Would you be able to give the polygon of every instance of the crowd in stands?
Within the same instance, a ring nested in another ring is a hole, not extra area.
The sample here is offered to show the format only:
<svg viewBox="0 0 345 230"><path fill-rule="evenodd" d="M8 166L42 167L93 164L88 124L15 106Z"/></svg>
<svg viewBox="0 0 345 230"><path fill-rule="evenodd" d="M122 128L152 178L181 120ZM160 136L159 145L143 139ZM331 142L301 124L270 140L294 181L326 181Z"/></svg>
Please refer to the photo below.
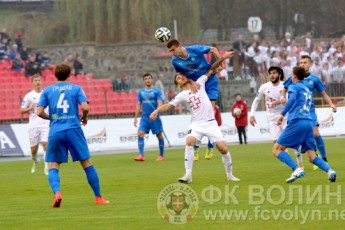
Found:
<svg viewBox="0 0 345 230"><path fill-rule="evenodd" d="M13 43L11 38L8 34L6 28L3 28L0 33L0 62L3 61L9 62L12 70L18 73L23 73L27 78L35 74L39 74L42 75L42 71L47 70L51 70L54 68L54 64L52 63L48 53L46 52L33 52L29 53L27 47L23 44L22 39L23 34L20 32L15 33L15 40ZM76 54L75 58L71 53L69 53L63 63L64 63L70 66L72 70L72 75L78 76L80 75L84 75L83 62L80 55Z"/></svg>
<svg viewBox="0 0 345 230"><path fill-rule="evenodd" d="M307 32L303 37L293 38L288 31L279 43L275 44L269 41L261 40L258 35L254 35L251 41L244 41L242 35L238 35L237 39L232 45L232 49L238 51L238 56L232 60L231 67L227 70L231 73L241 78L248 78L252 76L257 76L261 74L265 74L270 66L280 66L284 71L285 76L291 76L292 68L298 64L299 60L302 55L310 55L313 61L313 65L311 68L311 72L319 76L325 85L332 83L345 83L345 34L339 39L334 39L327 41L322 41L314 42L311 32Z"/></svg>

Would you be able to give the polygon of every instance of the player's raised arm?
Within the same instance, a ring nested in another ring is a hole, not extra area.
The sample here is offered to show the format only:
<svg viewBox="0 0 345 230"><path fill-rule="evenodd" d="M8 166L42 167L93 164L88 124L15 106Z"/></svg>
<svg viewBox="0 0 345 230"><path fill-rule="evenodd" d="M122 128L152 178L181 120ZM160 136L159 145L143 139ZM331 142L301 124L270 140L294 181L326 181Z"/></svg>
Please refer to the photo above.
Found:
<svg viewBox="0 0 345 230"><path fill-rule="evenodd" d="M160 112L164 112L169 110L170 109L174 107L172 104L169 103L165 103L167 104L164 104L160 106L150 114L150 118L151 120L155 120Z"/></svg>

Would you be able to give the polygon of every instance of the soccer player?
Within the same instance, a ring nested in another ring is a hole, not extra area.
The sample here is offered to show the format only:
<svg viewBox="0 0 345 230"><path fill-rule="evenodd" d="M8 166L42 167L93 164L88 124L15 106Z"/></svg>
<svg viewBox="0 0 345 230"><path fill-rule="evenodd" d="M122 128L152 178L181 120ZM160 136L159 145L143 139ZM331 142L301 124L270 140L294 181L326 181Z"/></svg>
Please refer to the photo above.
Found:
<svg viewBox="0 0 345 230"><path fill-rule="evenodd" d="M310 73L309 71L312 64L311 56L306 55L302 55L300 61L300 66L304 68L307 74L303 82L308 89L313 93L314 89L320 92L323 98L331 107L334 112L338 111L336 107L332 102L330 98L326 92L326 88L323 84L319 77ZM320 152L322 159L327 162L327 158L325 144L323 139L319 131L318 127L319 125L315 109L315 105L313 99L310 110L310 114L312 118L313 122L313 130L317 148ZM284 83L284 88L282 92L281 103L285 103L286 99L285 98L286 90L292 82L292 78L288 78ZM315 166L313 170L317 169Z"/></svg>
<svg viewBox="0 0 345 230"><path fill-rule="evenodd" d="M89 106L88 101L82 88L78 85L68 83L71 72L71 68L67 64L56 65L55 71L55 75L57 79L57 83L45 88L38 104L37 115L44 119L50 119L50 129L49 133L46 160L49 166L48 180L51 188L55 195L52 207L57 208L61 206L62 198L60 187L60 183L59 170L60 164L68 162L68 151L71 154L73 161L79 161L86 174L87 179L94 193L96 204L106 204L110 203L101 196L99 178L96 170L91 161L90 154L84 134L81 128L81 124L86 125L88 121ZM82 114L80 119L78 112L78 104L81 104ZM43 111L49 105L49 115Z"/></svg>
<svg viewBox="0 0 345 230"><path fill-rule="evenodd" d="M39 142L44 149L44 160L47 146L48 135L49 129L49 121L43 119L36 115L37 105L39 101L42 92L42 88L41 79L40 75L33 75L31 79L32 84L34 89L25 95L21 105L21 113L29 113L29 126L28 130L30 141L32 159L34 162L30 173L35 173L39 160L37 154L39 147ZM48 176L48 165L49 164L45 163L44 172Z"/></svg>
<svg viewBox="0 0 345 230"><path fill-rule="evenodd" d="M284 87L283 82L284 78L284 74L283 70L279 67L275 66L271 66L268 70L270 81L261 85L251 106L250 116L249 121L252 126L255 126L256 122L255 117L255 112L261 99L265 96L266 115L269 127L270 134L274 144L282 132L286 128L287 122L287 117L285 117L281 125L277 125L277 120L280 114L284 107L284 105L280 103L279 98L280 100L281 93ZM304 170L303 160L301 155L299 151L294 150L295 155L299 165Z"/></svg>
<svg viewBox="0 0 345 230"><path fill-rule="evenodd" d="M315 151L316 150L313 133L313 121L310 112L312 104L312 92L307 88L303 82L306 72L303 67L294 67L292 78L293 84L290 85L288 89L288 100L284 108L279 115L277 124L281 125L286 114L289 113L287 120L287 126L277 140L273 147L272 152L278 159L289 166L293 172L289 178L285 181L288 183L294 182L295 180L304 176L304 172L292 159L289 154L285 151L287 147L296 149L301 145L301 152L305 152L310 162L316 165L327 173L329 182L335 182L336 178L336 172L322 159L316 156Z"/></svg>
<svg viewBox="0 0 345 230"><path fill-rule="evenodd" d="M204 54L210 53L218 60L222 59L217 48L203 45L182 46L179 41L175 39L171 39L167 44L167 47L170 53L173 55L171 59L174 68L177 73L182 72L190 79L195 82L190 82L191 86L192 92L196 92L197 86L195 83L196 80L210 69L211 65L205 58ZM208 96L212 103L212 106L215 107L215 103L218 97L219 91L218 83L218 79L216 75L212 74L205 84L205 89ZM212 158L213 154L213 146L210 144L208 147L205 157L207 159ZM198 154L198 151L195 151L195 154Z"/></svg>
<svg viewBox="0 0 345 230"><path fill-rule="evenodd" d="M185 155L185 164L186 174L182 177L178 179L179 182L184 183L191 183L192 181L193 153L193 146L203 138L203 136L207 136L210 140L215 145L222 155L222 159L226 172L227 180L238 181L240 180L234 176L232 172L232 160L222 133L215 119L213 107L205 90L205 83L209 77L214 73L214 68L211 68L206 74L197 79L197 83L200 84L200 88L196 93L192 93L190 80L182 73L178 73L175 77L175 85L181 87L182 91L172 100L170 102L159 107L151 113L150 117L152 120L156 119L160 112L166 111L174 107L182 102L188 103L192 114L191 122L186 140ZM232 52L225 53L223 58L228 58L232 56ZM217 61L218 65L222 62Z"/></svg>
<svg viewBox="0 0 345 230"><path fill-rule="evenodd" d="M161 90L153 86L153 78L151 74L147 73L143 75L144 87L138 92L136 109L134 119L134 126L137 127L138 115L142 109L142 115L139 126L138 131L138 141L139 155L133 159L136 161L145 161L144 152L144 138L145 134L151 130L152 134L156 135L158 140L159 148L159 157L155 160L160 161L164 160L164 142L162 121L159 116L155 121L150 120L149 116L157 107L163 104L163 100Z"/></svg>

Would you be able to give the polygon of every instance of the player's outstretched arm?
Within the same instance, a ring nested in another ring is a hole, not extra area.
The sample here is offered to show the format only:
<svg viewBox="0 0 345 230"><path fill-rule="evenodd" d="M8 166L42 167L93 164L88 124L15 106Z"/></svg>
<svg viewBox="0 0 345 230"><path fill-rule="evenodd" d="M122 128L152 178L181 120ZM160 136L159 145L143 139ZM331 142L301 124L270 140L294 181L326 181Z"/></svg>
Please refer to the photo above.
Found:
<svg viewBox="0 0 345 230"><path fill-rule="evenodd" d="M170 109L174 107L172 104L169 103L165 103L167 104L164 104L160 106L150 114L150 118L151 120L155 120L160 112L164 112L169 110Z"/></svg>
<svg viewBox="0 0 345 230"><path fill-rule="evenodd" d="M49 120L49 115L45 113L44 109L46 108L42 106L38 106L37 109L36 114L43 119L45 119Z"/></svg>
<svg viewBox="0 0 345 230"><path fill-rule="evenodd" d="M337 108L333 103L331 99L326 92L327 91L322 91L321 94L323 98L331 107L334 113L337 112Z"/></svg>

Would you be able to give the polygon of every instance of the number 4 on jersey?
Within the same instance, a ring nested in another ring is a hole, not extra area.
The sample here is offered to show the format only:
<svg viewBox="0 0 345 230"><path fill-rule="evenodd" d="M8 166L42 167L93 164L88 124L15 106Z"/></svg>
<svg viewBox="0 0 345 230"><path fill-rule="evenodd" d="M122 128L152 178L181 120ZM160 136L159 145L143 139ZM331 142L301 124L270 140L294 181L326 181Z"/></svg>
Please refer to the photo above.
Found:
<svg viewBox="0 0 345 230"><path fill-rule="evenodd" d="M64 100L65 94L66 93L62 93L59 98L57 105L57 108L63 109L63 113L68 113L68 111L69 105L67 100Z"/></svg>

